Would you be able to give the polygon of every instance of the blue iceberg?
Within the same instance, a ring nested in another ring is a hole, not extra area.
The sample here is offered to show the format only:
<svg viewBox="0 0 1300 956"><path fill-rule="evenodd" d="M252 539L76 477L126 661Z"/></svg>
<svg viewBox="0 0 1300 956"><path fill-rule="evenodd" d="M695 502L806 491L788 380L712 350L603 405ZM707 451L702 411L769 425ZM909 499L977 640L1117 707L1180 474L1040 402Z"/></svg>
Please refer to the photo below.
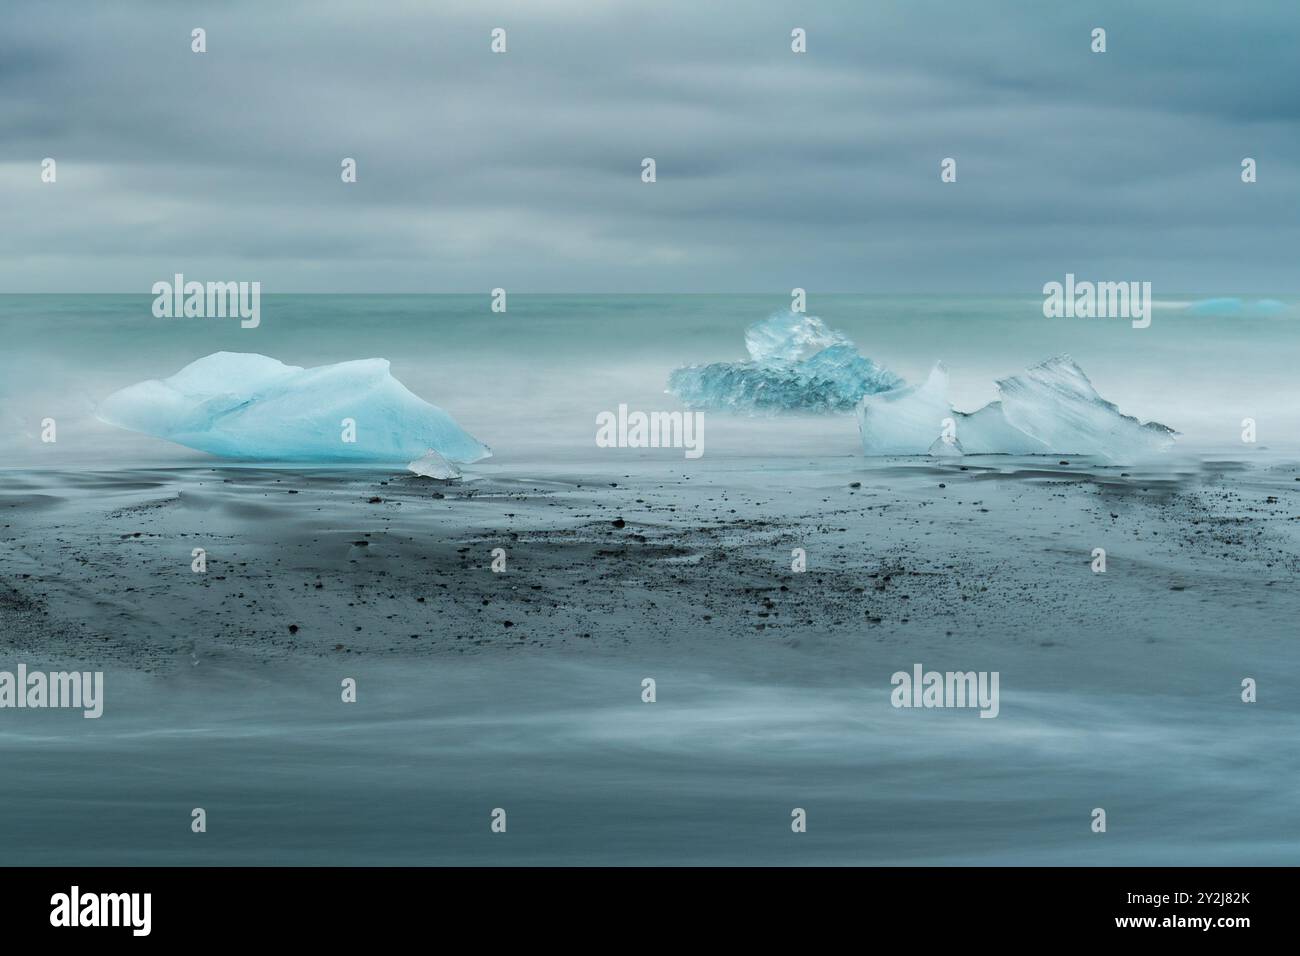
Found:
<svg viewBox="0 0 1300 956"><path fill-rule="evenodd" d="M109 424L158 437L222 457L256 460L405 463L433 452L450 461L466 463L489 457L492 451L462 429L449 414L417 397L391 375L389 360L376 358L350 361L308 369L287 365L261 354L218 352L193 362L168 379L144 381L111 394L96 410L96 417Z"/></svg>
<svg viewBox="0 0 1300 956"><path fill-rule="evenodd" d="M851 412L863 396L901 386L899 377L859 354L850 339L826 327L819 318L790 312L778 312L746 330L746 346L752 361L688 366L676 369L669 376L668 392L677 396L688 408L756 412Z"/></svg>
<svg viewBox="0 0 1300 956"><path fill-rule="evenodd" d="M1178 433L1157 422L1145 422L1120 412L1116 405L1100 397L1080 367L1067 356L1058 356L996 383L1000 398L969 414L954 410L948 400L948 374L942 363L937 364L925 383L863 397L856 412L866 455L1067 454L1095 456L1117 462L1137 460L1169 447Z"/></svg>

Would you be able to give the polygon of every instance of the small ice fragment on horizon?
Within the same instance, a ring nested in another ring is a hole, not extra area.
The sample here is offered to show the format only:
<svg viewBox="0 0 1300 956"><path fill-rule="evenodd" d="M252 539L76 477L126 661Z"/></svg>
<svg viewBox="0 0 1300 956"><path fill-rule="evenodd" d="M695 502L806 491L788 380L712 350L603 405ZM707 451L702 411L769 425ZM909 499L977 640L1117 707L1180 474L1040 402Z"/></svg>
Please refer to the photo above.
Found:
<svg viewBox="0 0 1300 956"><path fill-rule="evenodd" d="M447 412L417 397L391 375L389 361L378 357L303 369L260 354L217 352L189 364L168 379L141 382L109 395L96 410L96 417L108 424L151 435L215 455L249 460L395 463L411 461L433 449L450 461L471 462L490 456L492 451L463 430Z"/></svg>
<svg viewBox="0 0 1300 956"><path fill-rule="evenodd" d="M1288 311L1287 303L1273 299L1264 299L1246 300L1236 297L1219 297L1192 302L1185 307L1186 314L1200 316L1255 318L1268 318L1282 315Z"/></svg>
<svg viewBox="0 0 1300 956"><path fill-rule="evenodd" d="M440 480L450 480L460 478L462 473L457 467L446 459L435 450L430 449L427 454L411 462L407 466L410 471L417 475Z"/></svg>

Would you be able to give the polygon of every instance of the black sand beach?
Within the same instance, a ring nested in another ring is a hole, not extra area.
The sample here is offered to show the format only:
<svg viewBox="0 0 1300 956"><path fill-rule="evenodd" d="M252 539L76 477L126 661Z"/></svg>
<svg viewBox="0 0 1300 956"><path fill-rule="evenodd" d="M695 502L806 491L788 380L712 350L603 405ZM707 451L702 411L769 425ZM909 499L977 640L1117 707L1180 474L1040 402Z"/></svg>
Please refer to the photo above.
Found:
<svg viewBox="0 0 1300 956"><path fill-rule="evenodd" d="M706 653L722 645L822 642L836 655L864 642L991 652L1006 645L1124 655L1143 642L1179 641L1180 654L1195 653L1190 619L1204 636L1234 631L1234 642L1206 641L1226 653L1285 639L1300 607L1293 588L1300 563L1296 470L1292 465L1175 461L1155 469L1103 467L1087 462L985 457L952 464L916 460L720 463L708 468L636 461L636 478L620 467L537 470L528 478L487 466L464 481L446 482L379 471L212 467L8 476L0 492L0 571L11 584L1 608L11 646L154 671L225 655L254 662L340 654L408 658L448 654L501 654L532 648L583 652L658 642ZM1092 573L1093 548L1107 550L1107 573ZM192 571L194 548L206 551L206 573ZM791 571L796 547L806 551L806 573ZM494 549L504 550L504 572L493 573Z"/></svg>
<svg viewBox="0 0 1300 956"><path fill-rule="evenodd" d="M210 467L6 476L0 506L1 615L7 660L105 670L105 716L11 710L0 740L6 767L1 837L12 862L40 862L52 841L70 862L207 863L1090 863L1285 862L1297 849L1286 780L1299 768L1296 645L1296 469L1293 465L1173 461L1155 471L1030 459L867 461L847 458L809 462L629 462L617 469L481 469L457 484L379 472ZM913 666L1002 672L1000 716L891 708L890 674ZM509 807L510 837L493 843L487 813ZM200 837L187 829L191 807L207 807L214 825ZM1107 807L1112 832L1098 837L1087 826L1093 806ZM810 832L791 841L791 807L809 811ZM1241 678L1259 680L1259 703L1240 702ZM358 703L340 703L340 680L358 681ZM1093 547L1107 548L1107 573L1091 572ZM207 573L191 570L193 548L207 549ZM792 549L806 549L807 571L791 571ZM641 701L644 678L657 681L656 703ZM505 550L506 571L491 571L494 548Z"/></svg>

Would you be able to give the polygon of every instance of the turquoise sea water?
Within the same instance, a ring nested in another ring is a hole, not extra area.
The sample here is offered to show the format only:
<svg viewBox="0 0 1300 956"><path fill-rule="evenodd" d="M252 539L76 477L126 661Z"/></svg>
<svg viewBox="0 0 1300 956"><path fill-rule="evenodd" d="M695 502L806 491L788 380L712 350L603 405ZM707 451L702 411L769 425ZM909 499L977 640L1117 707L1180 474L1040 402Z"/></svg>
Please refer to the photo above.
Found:
<svg viewBox="0 0 1300 956"><path fill-rule="evenodd" d="M200 460L185 449L113 429L93 419L94 405L113 390L144 379L166 377L195 359L219 350L263 353L291 364L308 366L366 357L389 357L396 377L422 397L445 408L507 463L512 457L572 459L592 453L595 415L623 403L649 410L680 407L663 390L669 371L678 365L744 359L744 327L789 304L784 295L560 296L514 293L504 314L490 312L490 296L265 295L258 329L243 329L233 319L157 319L147 295L0 295L0 460L10 464L116 464ZM861 352L914 383L939 359L949 365L953 402L968 411L994 397L993 381L1056 354L1068 353L1082 366L1102 395L1131 415L1168 424L1184 434L1183 447L1241 454L1241 419L1255 418L1260 441L1248 451L1300 449L1300 392L1294 363L1300 351L1300 304L1292 298L1266 314L1227 301L1188 309L1206 297L1157 295L1152 327L1138 330L1122 319L1044 319L1040 295L994 298L812 295L807 310L852 337ZM782 447L813 454L854 454L860 451L851 419L762 426L710 415L710 454L747 454ZM57 445L40 445L40 422L50 416L60 424Z"/></svg>

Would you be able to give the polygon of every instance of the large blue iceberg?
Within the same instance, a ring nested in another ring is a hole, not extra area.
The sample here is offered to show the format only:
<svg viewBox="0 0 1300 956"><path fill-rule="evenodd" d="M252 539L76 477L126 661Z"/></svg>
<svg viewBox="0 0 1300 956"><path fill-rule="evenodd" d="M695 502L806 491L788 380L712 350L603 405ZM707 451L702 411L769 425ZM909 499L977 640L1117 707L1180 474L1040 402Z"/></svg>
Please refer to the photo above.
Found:
<svg viewBox="0 0 1300 956"><path fill-rule="evenodd" d="M194 361L169 378L138 383L108 396L95 411L98 418L110 424L158 437L218 456L253 460L406 462L434 452L449 461L467 463L490 456L491 450L462 429L449 414L417 397L391 375L389 360L376 358L352 361L306 369L285 364L262 354L219 352Z"/></svg>
<svg viewBox="0 0 1300 956"><path fill-rule="evenodd" d="M848 412L865 396L901 386L902 379L859 354L851 340L825 326L819 318L790 312L778 312L747 329L745 337L751 361L688 366L672 371L667 388L689 408L754 412Z"/></svg>
<svg viewBox="0 0 1300 956"><path fill-rule="evenodd" d="M1116 405L1100 397L1080 367L1067 356L1058 356L996 383L1000 398L971 413L955 412L948 400L948 374L942 363L937 363L925 383L863 397L856 412L866 455L1067 454L1095 456L1117 462L1136 460L1169 447L1178 433L1157 422L1145 422L1120 412Z"/></svg>

